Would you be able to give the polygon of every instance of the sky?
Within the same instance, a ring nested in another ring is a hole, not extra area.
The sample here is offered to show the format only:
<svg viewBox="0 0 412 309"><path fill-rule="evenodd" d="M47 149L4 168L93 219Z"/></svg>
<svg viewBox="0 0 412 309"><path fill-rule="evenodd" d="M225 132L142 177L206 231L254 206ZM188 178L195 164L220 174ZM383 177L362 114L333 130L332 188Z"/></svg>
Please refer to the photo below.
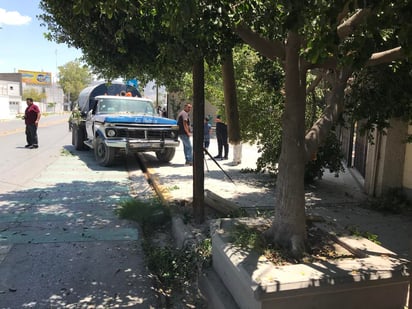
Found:
<svg viewBox="0 0 412 309"><path fill-rule="evenodd" d="M0 0L0 73L15 73L19 70L46 72L52 73L52 78L55 82L59 66L62 66L69 62L80 58L82 54L80 50L74 48L70 48L65 44L59 44L47 40L44 35L47 31L46 26L40 26L42 21L36 17L42 13L39 7L40 0ZM156 99L154 83L150 83L144 87L144 95L153 99ZM162 86L160 90L160 95L164 95L165 90Z"/></svg>
<svg viewBox="0 0 412 309"><path fill-rule="evenodd" d="M47 32L47 28L40 25L41 21L36 16L42 13L39 7L39 0L0 0L0 73L14 73L20 70L51 72L53 80L58 72L58 67L75 60L81 57L81 51L74 48L70 48L65 44L59 44L51 42L44 38L44 33Z"/></svg>

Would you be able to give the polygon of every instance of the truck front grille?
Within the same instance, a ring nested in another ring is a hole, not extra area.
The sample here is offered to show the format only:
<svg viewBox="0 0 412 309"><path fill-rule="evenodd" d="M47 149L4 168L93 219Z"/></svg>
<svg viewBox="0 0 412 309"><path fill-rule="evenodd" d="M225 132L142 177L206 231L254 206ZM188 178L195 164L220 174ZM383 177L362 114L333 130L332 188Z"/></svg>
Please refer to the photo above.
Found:
<svg viewBox="0 0 412 309"><path fill-rule="evenodd" d="M128 138L139 139L157 139L161 140L168 139L177 139L177 133L176 131L166 130L146 130L126 129L116 129L116 137Z"/></svg>

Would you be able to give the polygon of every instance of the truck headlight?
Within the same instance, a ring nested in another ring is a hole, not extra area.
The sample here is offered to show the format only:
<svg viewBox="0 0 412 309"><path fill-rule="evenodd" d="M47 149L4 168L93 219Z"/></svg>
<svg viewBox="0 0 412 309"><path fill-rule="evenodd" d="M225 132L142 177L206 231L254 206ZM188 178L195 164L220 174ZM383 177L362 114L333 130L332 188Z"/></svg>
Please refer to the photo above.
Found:
<svg viewBox="0 0 412 309"><path fill-rule="evenodd" d="M116 131L113 129L108 129L106 133L108 137L112 137L116 136Z"/></svg>

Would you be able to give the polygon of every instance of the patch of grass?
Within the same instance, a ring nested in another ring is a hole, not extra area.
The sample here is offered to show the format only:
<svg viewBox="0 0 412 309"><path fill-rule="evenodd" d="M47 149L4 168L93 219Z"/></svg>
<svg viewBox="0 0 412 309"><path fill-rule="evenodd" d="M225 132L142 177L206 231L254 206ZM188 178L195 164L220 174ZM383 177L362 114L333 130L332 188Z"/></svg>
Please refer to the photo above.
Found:
<svg viewBox="0 0 412 309"><path fill-rule="evenodd" d="M259 173L259 170L250 168L242 168L241 170L240 168L240 173L246 174L251 173Z"/></svg>
<svg viewBox="0 0 412 309"><path fill-rule="evenodd" d="M298 258L293 256L289 250L287 249L271 243L265 235L265 230L270 227L267 225L262 225L254 227L243 224L235 224L230 232L231 241L234 245L246 250L252 250L259 255L264 257L276 265L285 265L302 263L311 263L315 261L328 259L332 260L347 257L348 255L344 252L337 251L334 245L336 243L334 237L330 234L315 226L308 224L308 237L306 245L306 251L303 256ZM362 234L369 237L367 238L377 243L377 236L370 233L366 233Z"/></svg>
<svg viewBox="0 0 412 309"><path fill-rule="evenodd" d="M204 241L193 246L186 245L181 249L176 249L169 246L163 247L158 247L146 241L143 245L143 248L146 254L149 269L158 278L164 291L180 289L181 290L190 285L201 269L211 264L211 239L205 239Z"/></svg>
<svg viewBox="0 0 412 309"><path fill-rule="evenodd" d="M179 186L176 185L166 188L170 191L178 190L181 188Z"/></svg>
<svg viewBox="0 0 412 309"><path fill-rule="evenodd" d="M60 155L63 156L73 156L73 153L68 150L64 148L60 151Z"/></svg>
<svg viewBox="0 0 412 309"><path fill-rule="evenodd" d="M378 235L371 233L366 231L366 232L361 231L357 226L351 226L347 227L347 229L350 233L352 235L358 237L362 237L367 239L379 245L381 245L381 243L378 239Z"/></svg>
<svg viewBox="0 0 412 309"><path fill-rule="evenodd" d="M157 291L163 295L166 301L165 308L172 308L174 300L178 303L183 302L182 297L189 308L205 308L202 305L202 300L193 285L201 269L211 265L211 239L207 238L199 242L186 244L182 249L175 248L174 243L170 236L171 210L163 206L159 199L154 198L150 200L145 200L129 199L122 202L116 211L120 218L132 220L138 222L142 228L143 236L142 246L145 256L147 265L151 273L156 280L157 284ZM166 241L157 241L163 239L161 235L166 235Z"/></svg>
<svg viewBox="0 0 412 309"><path fill-rule="evenodd" d="M121 218L135 221L139 223L144 231L153 230L160 226L164 225L165 223L170 221L170 214L169 210L162 205L159 199L142 200L136 199L127 199L129 200L122 201L119 206L116 210L116 214Z"/></svg>
<svg viewBox="0 0 412 309"><path fill-rule="evenodd" d="M290 263L296 263L296 260L292 259L288 254L286 250L279 248L274 247L272 244L268 243L264 236L262 229L251 227L244 224L235 224L230 232L231 239L234 245L238 246L243 249L248 250L254 250L257 254L265 256L265 257L276 265L282 265Z"/></svg>

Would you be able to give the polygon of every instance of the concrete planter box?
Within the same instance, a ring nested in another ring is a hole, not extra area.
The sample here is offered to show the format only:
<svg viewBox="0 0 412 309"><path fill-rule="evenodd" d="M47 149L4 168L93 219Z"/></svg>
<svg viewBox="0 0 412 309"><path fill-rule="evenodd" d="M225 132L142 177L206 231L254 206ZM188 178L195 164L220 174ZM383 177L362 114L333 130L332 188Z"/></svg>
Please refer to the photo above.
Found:
<svg viewBox="0 0 412 309"><path fill-rule="evenodd" d="M212 230L212 242L213 268L233 297L240 308L253 308L324 309L336 308L355 309L360 308L387 309L395 308L403 309L407 302L408 289L409 285L408 261L398 258L395 254L376 244L365 239L356 239L348 237L340 237L341 245L349 247L363 257L356 257L310 263L281 266L277 266L253 252L242 250L230 243L229 231L236 221L247 222L240 219L224 219L216 221Z"/></svg>

